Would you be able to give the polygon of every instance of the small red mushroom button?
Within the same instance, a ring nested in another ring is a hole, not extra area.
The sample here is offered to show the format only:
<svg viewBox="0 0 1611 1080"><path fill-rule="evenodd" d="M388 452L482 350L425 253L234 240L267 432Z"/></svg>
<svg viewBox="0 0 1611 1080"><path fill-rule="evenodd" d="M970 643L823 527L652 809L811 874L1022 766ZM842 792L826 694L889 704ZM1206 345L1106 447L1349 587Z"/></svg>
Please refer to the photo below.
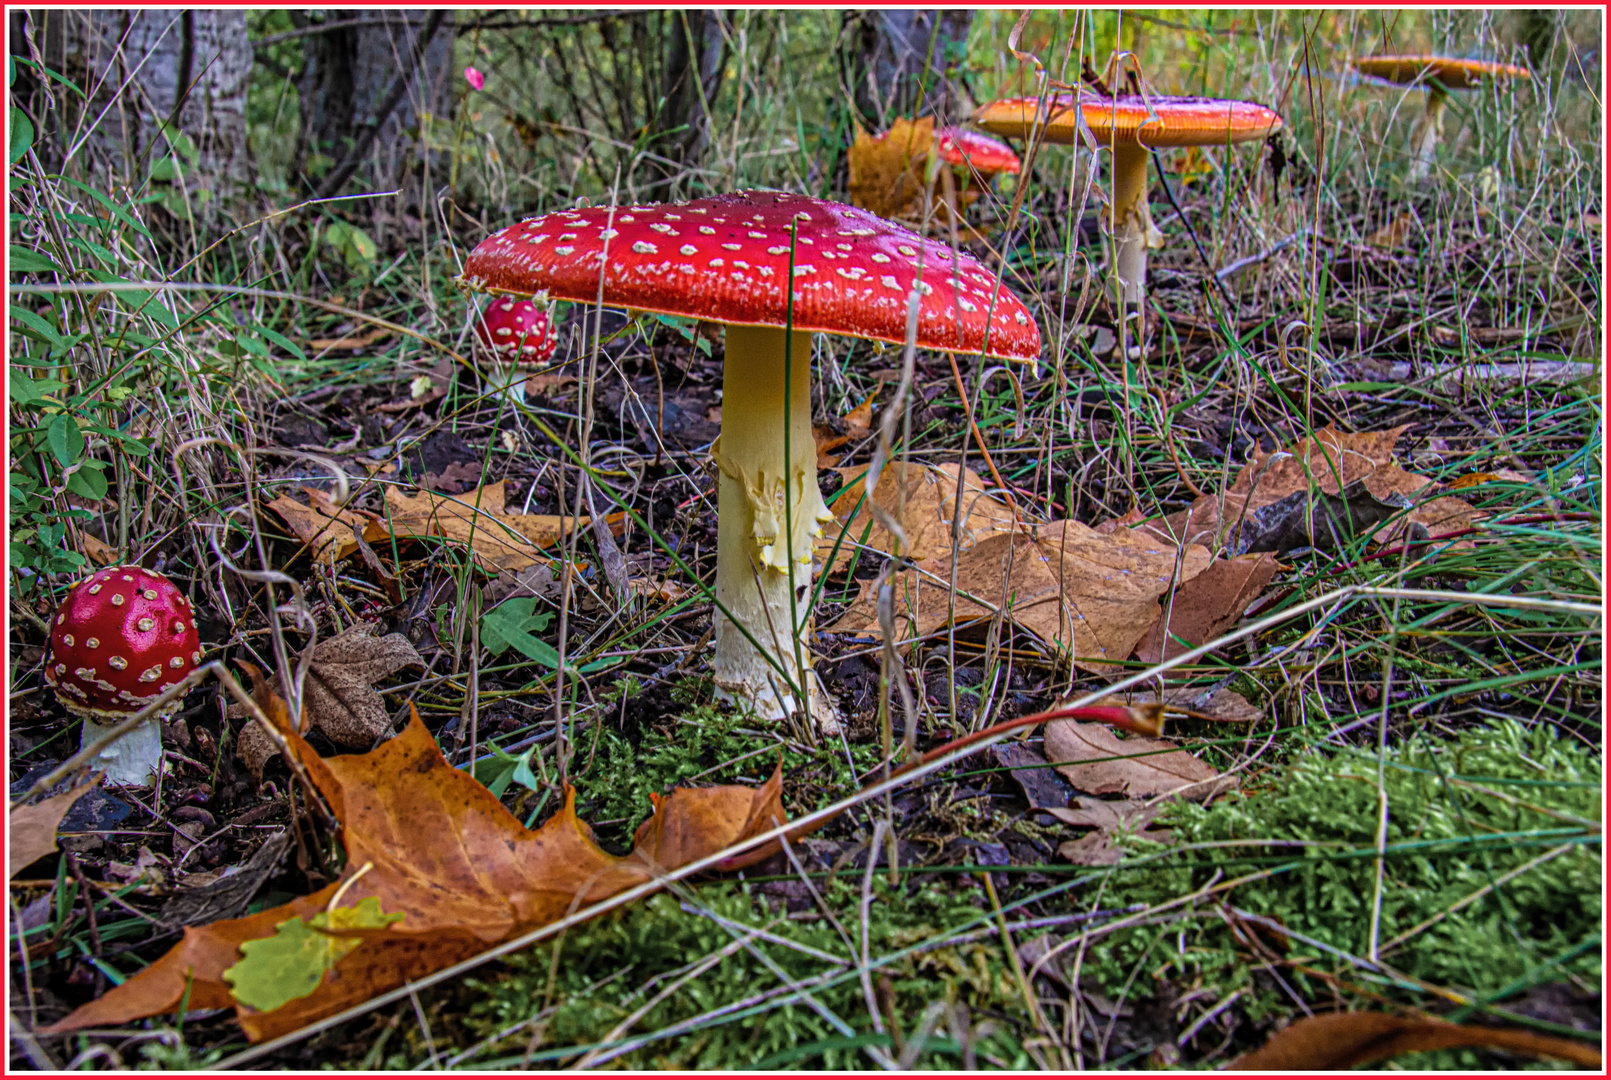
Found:
<svg viewBox="0 0 1611 1080"><path fill-rule="evenodd" d="M502 387L507 386L505 393L513 401L523 400L524 371L545 365L555 353L558 337L549 308L532 301L501 297L496 298L483 309L475 322L477 364Z"/></svg>
<svg viewBox="0 0 1611 1080"><path fill-rule="evenodd" d="M193 609L187 597L165 576L137 566L120 566L101 570L75 585L60 606L51 625L49 662L45 676L61 703L74 715L118 719L138 711L164 690L185 677L200 662L200 642Z"/></svg>
<svg viewBox="0 0 1611 1080"><path fill-rule="evenodd" d="M549 360L555 351L557 338L548 310L531 301L499 298L487 305L476 325L476 334L480 346L505 363L540 364Z"/></svg>

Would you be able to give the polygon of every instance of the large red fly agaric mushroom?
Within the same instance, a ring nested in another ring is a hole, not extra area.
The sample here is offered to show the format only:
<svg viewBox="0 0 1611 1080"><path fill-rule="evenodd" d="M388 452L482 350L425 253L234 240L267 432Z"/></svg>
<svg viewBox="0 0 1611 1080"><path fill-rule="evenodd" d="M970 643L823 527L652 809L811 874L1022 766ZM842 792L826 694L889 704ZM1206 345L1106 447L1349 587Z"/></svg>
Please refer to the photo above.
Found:
<svg viewBox="0 0 1611 1080"><path fill-rule="evenodd" d="M1446 58L1433 55L1380 55L1354 60L1354 66L1361 74L1400 86L1425 85L1428 89L1428 97L1419 132L1412 137L1415 147L1415 157L1408 177L1413 181L1423 179L1429 172L1441 133L1443 113L1448 91L1472 89L1485 79L1506 78L1532 78L1525 67L1489 61Z"/></svg>
<svg viewBox="0 0 1611 1080"><path fill-rule="evenodd" d="M770 719L800 708L794 689L805 687L809 713L824 731L838 730L835 711L816 681L802 639L811 614L800 599L810 585L813 540L832 517L819 492L811 423L811 334L818 331L902 344L906 340L908 298L917 295L917 347L1033 361L1040 351L1040 332L1022 302L974 259L857 208L798 195L756 191L670 204L556 211L506 228L485 239L466 260L465 278L473 288L521 297L545 290L551 297L711 321L727 326L721 434L711 450L719 468L717 600L715 678L720 694Z"/></svg>
<svg viewBox="0 0 1611 1080"><path fill-rule="evenodd" d="M100 740L108 730L146 706L162 692L188 675L201 660L199 636L191 601L168 579L159 573L131 565L105 568L74 584L56 612L50 626L50 653L44 676L67 711L83 719L82 749ZM150 785L161 763L160 729L153 719L104 748L98 755L98 765L106 768L109 781L134 786ZM178 698L163 711L166 716L178 708Z"/></svg>
<svg viewBox="0 0 1611 1080"><path fill-rule="evenodd" d="M531 371L547 363L556 351L557 339L550 307L531 301L498 296L479 312L475 324L477 364L509 402L524 402L524 383Z"/></svg>
<svg viewBox="0 0 1611 1080"><path fill-rule="evenodd" d="M1265 138L1284 127L1280 115L1253 102L1161 95L1103 95L1082 92L1077 113L1073 94L1059 94L1046 98L1014 98L994 102L977 109L972 121L994 134L1027 138L1039 124L1047 143L1073 144L1081 115L1100 148L1110 149L1113 156L1110 230L1113 240L1120 298L1130 312L1139 311L1143 301L1148 248L1162 245L1162 237L1152 222L1146 196L1147 162L1150 150L1181 147L1226 145Z"/></svg>

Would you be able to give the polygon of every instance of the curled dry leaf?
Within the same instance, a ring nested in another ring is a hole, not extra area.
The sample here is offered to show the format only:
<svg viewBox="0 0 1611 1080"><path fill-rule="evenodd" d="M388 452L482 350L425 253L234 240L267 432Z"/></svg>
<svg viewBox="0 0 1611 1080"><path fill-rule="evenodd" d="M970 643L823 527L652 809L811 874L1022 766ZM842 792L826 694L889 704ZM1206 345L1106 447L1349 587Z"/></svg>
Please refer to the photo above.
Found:
<svg viewBox="0 0 1611 1080"><path fill-rule="evenodd" d="M316 642L308 658L308 667L303 686L304 723L318 728L339 747L366 750L391 732L392 720L374 684L408 666L424 668L424 660L402 633L376 637L373 625L360 623L334 637ZM254 723L242 728L236 751L260 782L265 764L279 749L274 740ZM272 691L280 692L278 676L268 683ZM244 710L237 706L231 708L230 716L245 716Z"/></svg>
<svg viewBox="0 0 1611 1080"><path fill-rule="evenodd" d="M1264 1046L1239 1057L1229 1067L1231 1071L1267 1071L1280 1072L1344 1070L1410 1053L1464 1047L1487 1047L1567 1061L1585 1069L1601 1070L1603 1057L1598 1049L1585 1043L1524 1030L1457 1024L1439 1020L1400 1017L1382 1013L1354 1012L1302 1018L1272 1035Z"/></svg>
<svg viewBox="0 0 1611 1080"><path fill-rule="evenodd" d="M1218 773L1215 769L1169 740L1132 735L1121 740L1107 725L1058 719L1047 724L1045 731L1045 752L1049 761L1079 790L1095 795L1118 794L1134 799L1169 794L1177 794L1200 801L1235 787L1236 777Z"/></svg>
<svg viewBox="0 0 1611 1080"><path fill-rule="evenodd" d="M1123 528L1105 536L1077 522L1058 521L1029 533L991 535L958 556L955 621L989 620L999 612L1086 670L1105 671L1127 658L1161 613L1158 598L1177 581L1190 581L1210 564L1207 549L1193 545L1182 552L1151 534ZM947 558L930 558L894 577L896 629L903 641L942 629L951 618L950 566ZM839 633L880 633L873 582L864 582L857 600L828 630Z"/></svg>
<svg viewBox="0 0 1611 1080"><path fill-rule="evenodd" d="M1105 800L1079 795L1076 807L1047 811L1060 820L1071 825L1094 829L1080 838L1062 843L1058 848L1058 855L1074 865L1095 866L1114 865L1122 861L1123 851L1114 839L1120 833L1133 832L1137 838L1166 843L1173 838L1169 830L1155 830L1148 827L1164 808L1162 803L1143 800Z"/></svg>
<svg viewBox="0 0 1611 1080"><path fill-rule="evenodd" d="M846 444L866 436L870 430L873 403L884 383L880 380L872 391L856 406L841 418L846 432L840 435L832 426L825 424L813 424L813 434L818 453L818 469L827 469L837 464L840 456L830 452Z"/></svg>
<svg viewBox="0 0 1611 1080"><path fill-rule="evenodd" d="M1182 538L1218 549L1248 513L1308 489L1310 474L1320 491L1335 496L1351 483L1360 482L1373 498L1389 503L1395 495L1408 498L1415 506L1406 520L1424 526L1432 537L1471 526L1480 513L1466 501L1450 496L1428 498L1433 480L1402 469L1392 462L1392 449L1406 428L1402 426L1377 432L1344 433L1329 425L1277 454L1257 453L1222 496L1210 494L1199 497L1188 508L1137 529L1167 539ZM1403 518L1376 531L1372 539L1385 545L1399 540L1407 526Z"/></svg>
<svg viewBox="0 0 1611 1080"><path fill-rule="evenodd" d="M422 490L410 497L394 486L385 489L391 524L398 537L441 537L469 545L481 566L490 571L506 570L517 571L536 564L552 561L540 548L558 543L573 527L587 528L591 519L505 512L505 480L457 495L450 496ZM625 515L617 513L605 518L613 532L619 532L625 521Z"/></svg>
<svg viewBox="0 0 1611 1080"><path fill-rule="evenodd" d="M283 702L259 684L253 693L339 821L348 870L344 878L313 894L250 916L186 928L184 940L147 968L47 1029L52 1033L120 1024L173 1010L189 990L189 1009L233 1008L253 1042L288 1032L548 923L702 857L784 821L780 769L759 789L735 786L677 790L656 804L654 816L638 830L635 851L621 858L603 851L576 815L574 790L566 790L562 809L536 830L526 830L483 785L448 763L416 712L405 731L368 753L322 759L293 728ZM340 957L310 993L264 1013L236 1001L223 974L241 960L242 943L276 937L277 927L294 916L309 920L326 909L342 887L342 906L353 908L372 896L382 912L404 916L385 929L343 931L362 942ZM765 845L723 865L743 867L772 854Z"/></svg>
<svg viewBox="0 0 1611 1080"><path fill-rule="evenodd" d="M8 816L8 838L7 853L8 879L35 861L58 850L56 839L57 829L62 819L77 801L94 787L101 777L97 775L78 786L34 804L11 810Z"/></svg>

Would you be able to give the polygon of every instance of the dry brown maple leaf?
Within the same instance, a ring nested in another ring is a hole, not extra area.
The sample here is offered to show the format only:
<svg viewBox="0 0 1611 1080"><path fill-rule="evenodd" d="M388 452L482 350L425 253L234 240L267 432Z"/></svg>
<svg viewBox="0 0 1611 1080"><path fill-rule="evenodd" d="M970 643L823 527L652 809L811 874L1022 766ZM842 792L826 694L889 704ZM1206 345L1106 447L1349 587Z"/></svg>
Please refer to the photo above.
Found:
<svg viewBox="0 0 1611 1080"><path fill-rule="evenodd" d="M914 219L922 216L926 189L924 170L932 152L934 119L930 117L914 121L897 117L887 132L876 136L859 129L847 155L848 185L851 203L883 217Z"/></svg>
<svg viewBox="0 0 1611 1080"><path fill-rule="evenodd" d="M1128 658L1137 643L1160 615L1158 599L1177 580L1188 581L1209 565L1208 551L1196 545L1182 553L1153 535L1121 528L1105 536L1079 523L1059 521L1028 533L998 533L981 540L958 557L955 617L958 622L989 619L999 611L1086 670L1103 671ZM902 641L943 628L950 619L949 557L928 559L895 577L895 628ZM858 600L827 630L838 633L880 633L873 582L864 582Z"/></svg>
<svg viewBox="0 0 1611 1080"><path fill-rule="evenodd" d="M425 667L423 659L404 635L396 633L377 638L372 624L359 623L336 636L316 643L310 655L303 685L305 723L319 729L339 747L366 750L391 731L392 719L374 685L405 667ZM277 743L254 722L242 728L236 751L259 781L264 765L279 750ZM276 694L280 689L277 675L269 684ZM238 707L231 710L233 716L245 715Z"/></svg>
<svg viewBox="0 0 1611 1080"><path fill-rule="evenodd" d="M1200 801L1236 785L1235 776L1225 776L1169 740L1134 736L1120 739L1107 725L1058 719L1047 724L1044 735L1045 756L1078 790L1095 795L1118 794L1135 799L1175 793Z"/></svg>
<svg viewBox="0 0 1611 1080"><path fill-rule="evenodd" d="M1304 1017L1272 1035L1265 1045L1234 1060L1228 1068L1232 1071L1330 1071L1343 1070L1410 1053L1464 1047L1490 1047L1534 1055L1557 1058L1598 1072L1603 1066L1601 1052L1585 1043L1524 1030L1462 1025L1439 1020L1395 1016L1383 1013L1357 1012ZM1598 1039L1598 1033L1585 1032L1585 1037Z"/></svg>
<svg viewBox="0 0 1611 1080"><path fill-rule="evenodd" d="M505 512L505 480L453 496L422 490L410 497L393 485L385 489L391 525L398 537L441 537L468 545L480 563L490 571L505 570L517 571L553 559L540 549L560 541L573 526L587 528L591 519L538 514L514 514ZM612 530L618 532L626 517L619 513L605 517Z"/></svg>
<svg viewBox="0 0 1611 1080"><path fill-rule="evenodd" d="M354 536L355 527L370 544L389 537L386 526L374 514L351 507L339 507L324 493L313 487L303 487L309 503L304 504L289 496L282 494L266 505L284 520L297 538L307 546L315 559L327 558L332 562L340 561L358 549Z"/></svg>
<svg viewBox="0 0 1611 1080"><path fill-rule="evenodd" d="M1155 664L1219 637L1234 627L1243 614L1268 584L1281 566L1271 553L1230 559L1216 559L1200 574L1181 585L1136 648L1135 655L1147 664Z"/></svg>
<svg viewBox="0 0 1611 1080"><path fill-rule="evenodd" d="M1134 799L1118 800L1105 800L1079 795L1076 807L1051 809L1046 811L1067 824L1094 829L1080 838L1062 843L1058 849L1059 856L1076 865L1100 866L1117 864L1122 858L1122 850L1115 842L1116 834L1132 829L1137 837L1158 842L1166 842L1172 838L1170 831L1149 829L1150 823L1165 809L1162 803Z"/></svg>
<svg viewBox="0 0 1611 1080"><path fill-rule="evenodd" d="M1013 513L1005 504L985 493L985 481L970 469L962 469L959 485L958 465L929 466L896 461L888 464L874 485L873 498L903 529L909 549L902 553L915 561L948 557L953 548L952 527L960 485L962 508L957 549L967 551L986 538L1014 529ZM837 468L846 485L830 507L838 521L845 524L845 536L833 569L846 565L859 544L887 554L894 554L895 538L877 522L863 498L866 467ZM840 527L830 524L817 544L818 557L826 559L839 537Z"/></svg>
<svg viewBox="0 0 1611 1080"><path fill-rule="evenodd" d="M173 1010L188 991L190 1009L236 1007L238 1019L254 1043L296 1029L652 879L656 869L673 870L783 822L780 769L759 789L736 786L676 790L657 803L654 816L638 831L635 851L621 858L601 850L574 811L574 791L568 789L562 809L536 830L525 829L482 784L449 764L416 713L403 732L369 753L322 759L293 728L284 703L257 682L254 696L339 820L348 869L342 879L311 895L250 916L185 929L185 939L147 968L47 1029L52 1033L119 1024ZM312 917L344 886L343 907L374 896L385 913L403 913L403 921L383 930L345 932L363 943L341 958L312 993L265 1013L236 1003L222 974L240 959L240 943L274 936L276 925L294 916ZM776 844L730 859L727 869L750 865L774 851Z"/></svg>
<svg viewBox="0 0 1611 1080"><path fill-rule="evenodd" d="M77 801L101 779L98 775L76 787L31 805L11 810L8 816L8 836L7 853L8 879L36 860L57 851L56 833L61 820Z"/></svg>

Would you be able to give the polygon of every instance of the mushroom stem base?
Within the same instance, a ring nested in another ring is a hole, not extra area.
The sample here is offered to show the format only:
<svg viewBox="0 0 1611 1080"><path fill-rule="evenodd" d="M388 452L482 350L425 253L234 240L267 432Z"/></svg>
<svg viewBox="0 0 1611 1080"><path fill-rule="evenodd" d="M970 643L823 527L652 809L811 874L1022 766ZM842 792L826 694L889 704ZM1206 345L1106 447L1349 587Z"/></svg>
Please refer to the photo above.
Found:
<svg viewBox="0 0 1611 1080"><path fill-rule="evenodd" d="M91 764L94 769L106 769L106 781L132 787L147 787L152 785L161 763L161 732L158 722L152 721L142 724L98 753ZM122 716L103 723L91 716L84 716L80 750L105 738L109 732L123 722Z"/></svg>
<svg viewBox="0 0 1611 1080"><path fill-rule="evenodd" d="M780 719L799 709L795 688L804 687L809 715L819 732L831 734L840 730L836 711L811 669L811 655L803 640L809 629L812 542L831 515L822 501L816 480L816 447L811 428L810 334L796 333L790 346L786 332L773 328L727 326L721 436L712 452L719 465L717 597L732 619L718 611L714 617L715 656L714 673L718 695L767 719ZM792 377L785 381L785 348Z"/></svg>

